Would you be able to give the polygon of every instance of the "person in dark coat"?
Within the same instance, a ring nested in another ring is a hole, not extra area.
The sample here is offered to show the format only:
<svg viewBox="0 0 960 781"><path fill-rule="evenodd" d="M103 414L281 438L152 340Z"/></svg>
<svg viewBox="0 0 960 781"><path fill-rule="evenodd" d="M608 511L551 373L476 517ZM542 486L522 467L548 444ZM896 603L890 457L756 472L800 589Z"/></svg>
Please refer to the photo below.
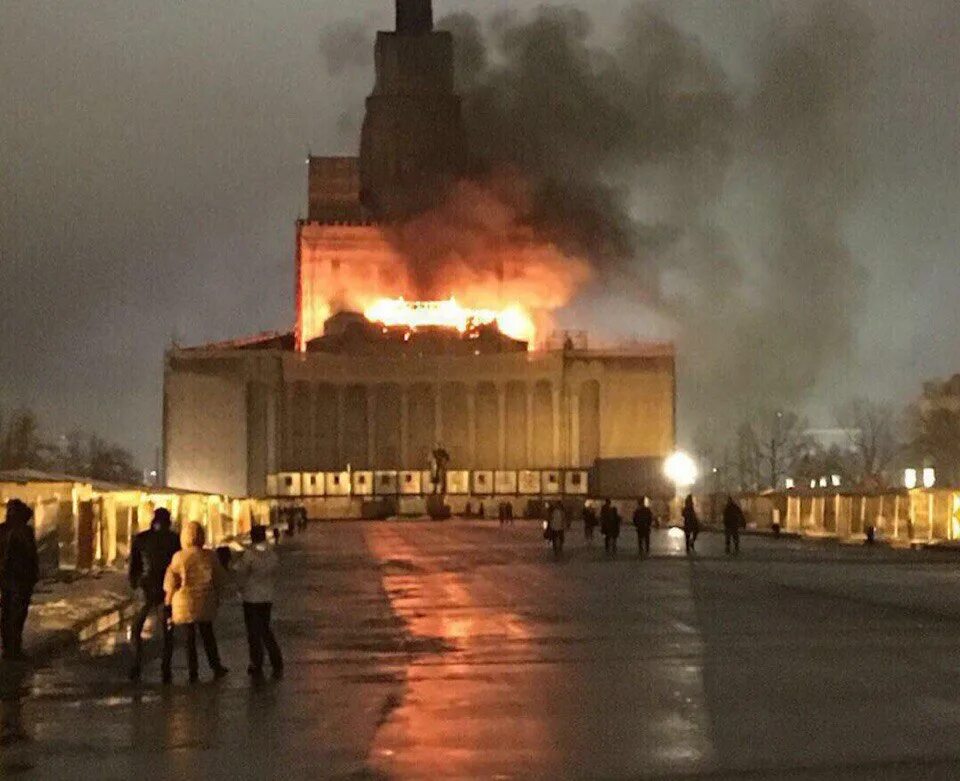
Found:
<svg viewBox="0 0 960 781"><path fill-rule="evenodd" d="M156 627L163 637L163 661L171 658L173 641L172 630L164 603L164 593L163 582L166 571L175 553L181 549L179 537L172 529L170 512L162 507L155 511L150 529L139 534L135 537L132 545L129 564L129 582L133 589L142 591L143 603L134 620L131 629L131 641L134 659L130 672L130 679L136 681L140 679L143 660L142 632L148 616L152 614L156 617ZM168 681L172 672L166 664L162 670L163 679Z"/></svg>
<svg viewBox="0 0 960 781"><path fill-rule="evenodd" d="M587 542L592 543L594 532L598 524L598 518L595 510L591 505L586 505L583 510L584 535Z"/></svg>
<svg viewBox="0 0 960 781"><path fill-rule="evenodd" d="M636 530L638 538L638 552L641 557L649 555L650 551L651 530L654 522L654 517L647 498L644 497L639 500L633 515L633 524Z"/></svg>
<svg viewBox="0 0 960 781"><path fill-rule="evenodd" d="M34 530L29 524L34 512L22 501L14 499L7 502L5 523L0 528L0 642L2 646L2 657L7 660L20 660L24 658L22 643L24 629L34 588L39 578L39 559Z"/></svg>
<svg viewBox="0 0 960 781"><path fill-rule="evenodd" d="M723 511L723 521L725 537L725 551L727 555L733 552L738 554L740 550L740 530L745 524L745 517L741 507L730 495L728 499Z"/></svg>
<svg viewBox="0 0 960 781"><path fill-rule="evenodd" d="M605 539L605 550L607 554L615 556L617 551L617 544L620 531L621 519L619 512L612 504L611 499L606 499L601 509L600 520L601 532Z"/></svg>
<svg viewBox="0 0 960 781"><path fill-rule="evenodd" d="M683 529L685 537L686 549L688 553L695 552L695 544L699 533L700 523L694 504L692 495L688 495L685 500L682 511Z"/></svg>

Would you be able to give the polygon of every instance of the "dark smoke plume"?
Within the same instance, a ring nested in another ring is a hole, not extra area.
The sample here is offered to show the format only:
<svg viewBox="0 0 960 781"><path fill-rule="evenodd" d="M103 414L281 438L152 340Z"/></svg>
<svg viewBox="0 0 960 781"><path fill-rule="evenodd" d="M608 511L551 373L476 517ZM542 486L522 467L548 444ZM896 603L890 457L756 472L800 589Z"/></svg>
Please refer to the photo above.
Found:
<svg viewBox="0 0 960 781"><path fill-rule="evenodd" d="M503 171L514 172L524 186L498 189L496 195L544 240L591 265L594 282L580 289L580 299L603 311L622 308L624 336L655 323L678 343L682 419L690 430L707 419L727 432L753 407L801 403L825 372L842 363L853 342L852 320L860 304L863 272L843 244L844 218L857 201L862 172L855 140L861 100L869 79L872 36L866 19L842 1L819 5L799 24L795 19L770 31L755 59L754 86L737 93L719 64L699 42L639 3L628 10L613 48L596 46L588 14L567 8L543 7L529 17L502 13L485 26L474 16L458 13L439 22L457 36L457 86L463 97L476 182L502 181Z"/></svg>

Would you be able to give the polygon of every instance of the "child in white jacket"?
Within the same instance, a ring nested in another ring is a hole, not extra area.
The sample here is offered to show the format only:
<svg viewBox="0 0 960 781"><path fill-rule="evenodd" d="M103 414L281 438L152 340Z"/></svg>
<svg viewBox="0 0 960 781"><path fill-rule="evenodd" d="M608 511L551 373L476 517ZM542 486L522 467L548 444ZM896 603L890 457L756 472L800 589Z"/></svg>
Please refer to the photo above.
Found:
<svg viewBox="0 0 960 781"><path fill-rule="evenodd" d="M278 557L266 542L266 526L256 526L251 529L251 547L245 551L235 569L242 600L250 657L248 672L253 678L263 678L264 648L269 657L274 679L282 677L284 664L281 651L271 629L271 615L275 584L275 573L278 566Z"/></svg>

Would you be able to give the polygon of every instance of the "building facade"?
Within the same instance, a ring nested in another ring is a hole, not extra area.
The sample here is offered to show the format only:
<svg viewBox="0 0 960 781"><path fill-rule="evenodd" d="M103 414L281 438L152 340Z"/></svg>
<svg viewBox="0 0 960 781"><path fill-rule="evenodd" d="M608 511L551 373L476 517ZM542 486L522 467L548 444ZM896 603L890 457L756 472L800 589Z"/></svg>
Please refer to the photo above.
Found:
<svg viewBox="0 0 960 781"><path fill-rule="evenodd" d="M480 355L368 356L222 347L171 350L166 361L164 415L166 480L173 486L238 495L265 495L270 474L352 471L419 471L425 469L438 442L451 454L450 470L591 470L599 460L662 460L674 447L675 413L674 355L666 348L623 351L565 351L517 352Z"/></svg>

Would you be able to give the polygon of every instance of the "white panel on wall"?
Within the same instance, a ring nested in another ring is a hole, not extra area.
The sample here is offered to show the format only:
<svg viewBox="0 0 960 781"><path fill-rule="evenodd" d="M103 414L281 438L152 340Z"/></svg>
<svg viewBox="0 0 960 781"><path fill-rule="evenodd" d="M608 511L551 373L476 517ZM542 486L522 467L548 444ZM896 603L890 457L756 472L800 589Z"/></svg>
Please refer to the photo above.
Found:
<svg viewBox="0 0 960 781"><path fill-rule="evenodd" d="M302 478L302 496L313 497L325 496L325 477L324 473L303 473Z"/></svg>
<svg viewBox="0 0 960 781"><path fill-rule="evenodd" d="M398 474L399 486L399 494L406 496L420 496L422 484L420 471L403 471Z"/></svg>
<svg viewBox="0 0 960 781"><path fill-rule="evenodd" d="M588 495L588 471L584 470L571 470L564 473L564 494L574 496L584 496Z"/></svg>
<svg viewBox="0 0 960 781"><path fill-rule="evenodd" d="M349 472L329 472L325 474L326 481L326 496L333 497L345 497L350 495L351 491L351 477Z"/></svg>
<svg viewBox="0 0 960 781"><path fill-rule="evenodd" d="M495 493L505 495L512 495L517 493L518 489L518 475L516 471L496 471L494 478Z"/></svg>
<svg viewBox="0 0 960 781"><path fill-rule="evenodd" d="M354 471L352 474L352 492L354 496L367 497L374 495L374 473L371 471Z"/></svg>
<svg viewBox="0 0 960 781"><path fill-rule="evenodd" d="M280 473L278 476L278 495L285 497L298 497L302 496L302 477L301 473Z"/></svg>
<svg viewBox="0 0 960 781"><path fill-rule="evenodd" d="M542 473L542 493L545 495L560 495L562 486L561 476L558 471L549 470Z"/></svg>
<svg viewBox="0 0 960 781"><path fill-rule="evenodd" d="M470 473L465 470L452 470L447 472L447 488L448 494L455 495L468 495L470 492Z"/></svg>
<svg viewBox="0 0 960 781"><path fill-rule="evenodd" d="M473 473L473 493L478 496L491 495L494 489L494 472L487 470L481 470Z"/></svg>
<svg viewBox="0 0 960 781"><path fill-rule="evenodd" d="M539 495L541 492L541 472L534 470L521 470L518 475L518 492L522 495Z"/></svg>

